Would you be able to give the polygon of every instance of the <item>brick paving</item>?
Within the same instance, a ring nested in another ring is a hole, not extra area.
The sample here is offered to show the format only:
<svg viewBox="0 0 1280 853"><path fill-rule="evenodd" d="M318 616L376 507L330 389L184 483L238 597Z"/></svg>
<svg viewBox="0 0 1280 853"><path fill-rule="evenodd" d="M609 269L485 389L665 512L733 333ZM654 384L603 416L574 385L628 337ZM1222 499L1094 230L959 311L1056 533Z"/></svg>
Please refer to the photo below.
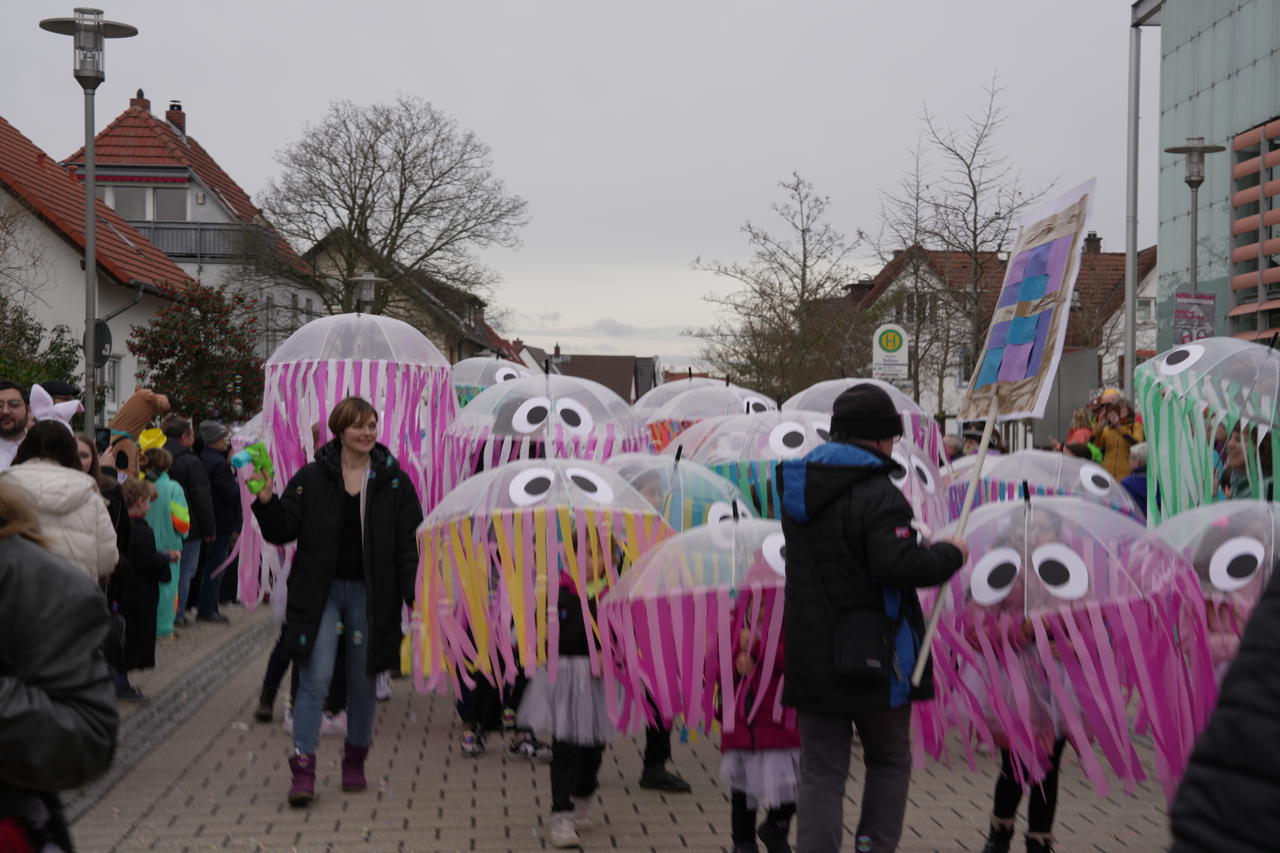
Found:
<svg viewBox="0 0 1280 853"><path fill-rule="evenodd" d="M323 737L318 754L318 801L308 810L292 810L286 805L288 737L277 722L259 725L251 719L267 654L265 647L219 690L200 702L190 717L136 764L72 826L80 851L261 851L265 853L368 853L389 851L520 851L545 849L542 836L549 808L548 769L508 755L492 737L489 752L477 758L462 757L456 749L461 730L449 700L414 693L406 680L396 681L394 698L380 705L369 763L370 791L343 795L338 784L341 738ZM719 755L714 742L704 739L675 744L676 767L695 786L692 795L667 795L639 789L641 745L636 738L617 741L606 754L595 811L596 827L583 831L583 850L656 851L726 851L730 845L728 796L718 779ZM1057 833L1061 853L1164 850L1167 846L1165 805L1157 785L1143 784L1133 797L1098 798L1084 783L1072 758L1064 760ZM977 767L929 765L915 772L902 853L980 850L996 765L988 758ZM202 665L225 648L233 633L270 616L232 608L233 627L199 626L161 652L158 670L136 683L157 696L187 668ZM847 791L846 821L856 821L862 771L856 759Z"/></svg>

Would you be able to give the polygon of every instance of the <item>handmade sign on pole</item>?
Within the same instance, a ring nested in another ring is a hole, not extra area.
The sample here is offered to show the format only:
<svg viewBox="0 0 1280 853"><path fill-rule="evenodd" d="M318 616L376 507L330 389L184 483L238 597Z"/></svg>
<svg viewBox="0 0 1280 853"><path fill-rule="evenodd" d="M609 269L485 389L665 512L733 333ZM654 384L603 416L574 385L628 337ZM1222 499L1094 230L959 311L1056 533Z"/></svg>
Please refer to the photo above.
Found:
<svg viewBox="0 0 1280 853"><path fill-rule="evenodd" d="M896 324L885 324L878 327L873 334L872 363L872 378L890 383L908 379L910 375L908 336L904 328Z"/></svg>
<svg viewBox="0 0 1280 853"><path fill-rule="evenodd" d="M997 399L999 420L1042 417L1062 351L1079 264L1081 240L1087 226L1094 190L1093 179L1024 216L1010 259L982 353L959 411L961 419L979 419L986 416Z"/></svg>
<svg viewBox="0 0 1280 853"><path fill-rule="evenodd" d="M1093 178L1060 197L1035 208L1020 219L1019 230L983 350L959 410L961 419L985 419L983 434L954 535L963 538L981 476L995 421L1042 417L1053 386L1065 338L1079 264L1080 249L1090 213L1095 182ZM946 597L938 594L911 679L917 687L922 680Z"/></svg>
<svg viewBox="0 0 1280 853"><path fill-rule="evenodd" d="M1177 292L1175 296L1175 303L1173 319L1173 341L1175 346L1214 336L1216 315L1215 295L1211 293L1199 293Z"/></svg>

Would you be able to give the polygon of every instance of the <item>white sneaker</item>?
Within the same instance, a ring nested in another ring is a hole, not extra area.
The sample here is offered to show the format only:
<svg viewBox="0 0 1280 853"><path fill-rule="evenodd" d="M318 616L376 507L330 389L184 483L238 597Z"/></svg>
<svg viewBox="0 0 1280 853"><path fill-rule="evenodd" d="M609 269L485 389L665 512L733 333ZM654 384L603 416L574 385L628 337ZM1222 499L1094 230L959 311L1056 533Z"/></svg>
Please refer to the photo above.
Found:
<svg viewBox="0 0 1280 853"><path fill-rule="evenodd" d="M564 848L579 847L580 841L574 823L574 812L558 812L552 814L547 838L551 846L555 848Z"/></svg>
<svg viewBox="0 0 1280 853"><path fill-rule="evenodd" d="M345 736L347 732L347 715L344 709L336 714L330 714L326 711L322 718L320 732L321 736Z"/></svg>
<svg viewBox="0 0 1280 853"><path fill-rule="evenodd" d="M577 800L575 797L574 802L573 818L575 829L584 829L591 828L594 824L591 814L590 799Z"/></svg>
<svg viewBox="0 0 1280 853"><path fill-rule="evenodd" d="M293 730L293 718L291 706L286 705L284 711L282 723L282 727L285 733L292 734Z"/></svg>
<svg viewBox="0 0 1280 853"><path fill-rule="evenodd" d="M383 671L376 676L375 689L376 701L388 701L392 695L391 677L389 672Z"/></svg>

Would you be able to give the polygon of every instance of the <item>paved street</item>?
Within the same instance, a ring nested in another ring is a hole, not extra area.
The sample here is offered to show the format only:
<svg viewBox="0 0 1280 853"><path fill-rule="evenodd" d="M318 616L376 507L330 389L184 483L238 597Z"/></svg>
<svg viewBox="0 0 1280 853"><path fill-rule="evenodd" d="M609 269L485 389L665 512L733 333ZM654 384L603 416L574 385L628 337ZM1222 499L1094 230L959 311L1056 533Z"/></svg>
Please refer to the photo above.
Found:
<svg viewBox="0 0 1280 853"><path fill-rule="evenodd" d="M493 749L478 759L461 758L456 747L460 731L450 701L414 693L407 680L396 681L393 699L380 705L369 765L371 788L366 794L342 795L337 781L341 739L323 738L319 754L318 802L310 810L296 811L286 806L288 737L278 724L256 724L251 715L275 628L265 607L251 614L232 606L233 626L194 626L180 639L160 643L157 669L134 681L153 701L126 714L114 784L96 786L68 797L75 839L81 851L204 851L208 850L366 853L374 851L514 851L543 849L542 832L549 807L548 771ZM694 785L693 795L661 795L639 789L640 747L634 739L616 743L606 755L594 829L583 832L585 850L664 851L671 850L724 851L729 847L729 800L717 777L719 757L714 741L675 745L677 767ZM1134 798L1099 799L1085 786L1072 759L1066 762L1057 830L1060 851L1159 851L1166 838L1163 798L1156 785L1145 785ZM988 760L975 770L929 766L915 776L903 852L980 850L995 764ZM854 767L845 819L855 819L862 774Z"/></svg>

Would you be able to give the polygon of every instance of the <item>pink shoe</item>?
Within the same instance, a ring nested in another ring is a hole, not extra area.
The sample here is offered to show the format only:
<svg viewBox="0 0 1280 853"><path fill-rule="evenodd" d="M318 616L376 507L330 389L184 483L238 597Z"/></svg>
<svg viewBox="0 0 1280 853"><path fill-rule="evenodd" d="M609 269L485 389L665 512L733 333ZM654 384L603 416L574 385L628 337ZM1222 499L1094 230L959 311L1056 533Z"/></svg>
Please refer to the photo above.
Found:
<svg viewBox="0 0 1280 853"><path fill-rule="evenodd" d="M363 791L367 789L367 782L364 771L364 763L369 750L368 746L359 747L345 742L344 747L344 753L341 766L342 790L348 792Z"/></svg>
<svg viewBox="0 0 1280 853"><path fill-rule="evenodd" d="M315 800L315 754L307 754L297 753L289 759L289 765L292 772L292 783L288 795L288 803L295 808L307 806Z"/></svg>

